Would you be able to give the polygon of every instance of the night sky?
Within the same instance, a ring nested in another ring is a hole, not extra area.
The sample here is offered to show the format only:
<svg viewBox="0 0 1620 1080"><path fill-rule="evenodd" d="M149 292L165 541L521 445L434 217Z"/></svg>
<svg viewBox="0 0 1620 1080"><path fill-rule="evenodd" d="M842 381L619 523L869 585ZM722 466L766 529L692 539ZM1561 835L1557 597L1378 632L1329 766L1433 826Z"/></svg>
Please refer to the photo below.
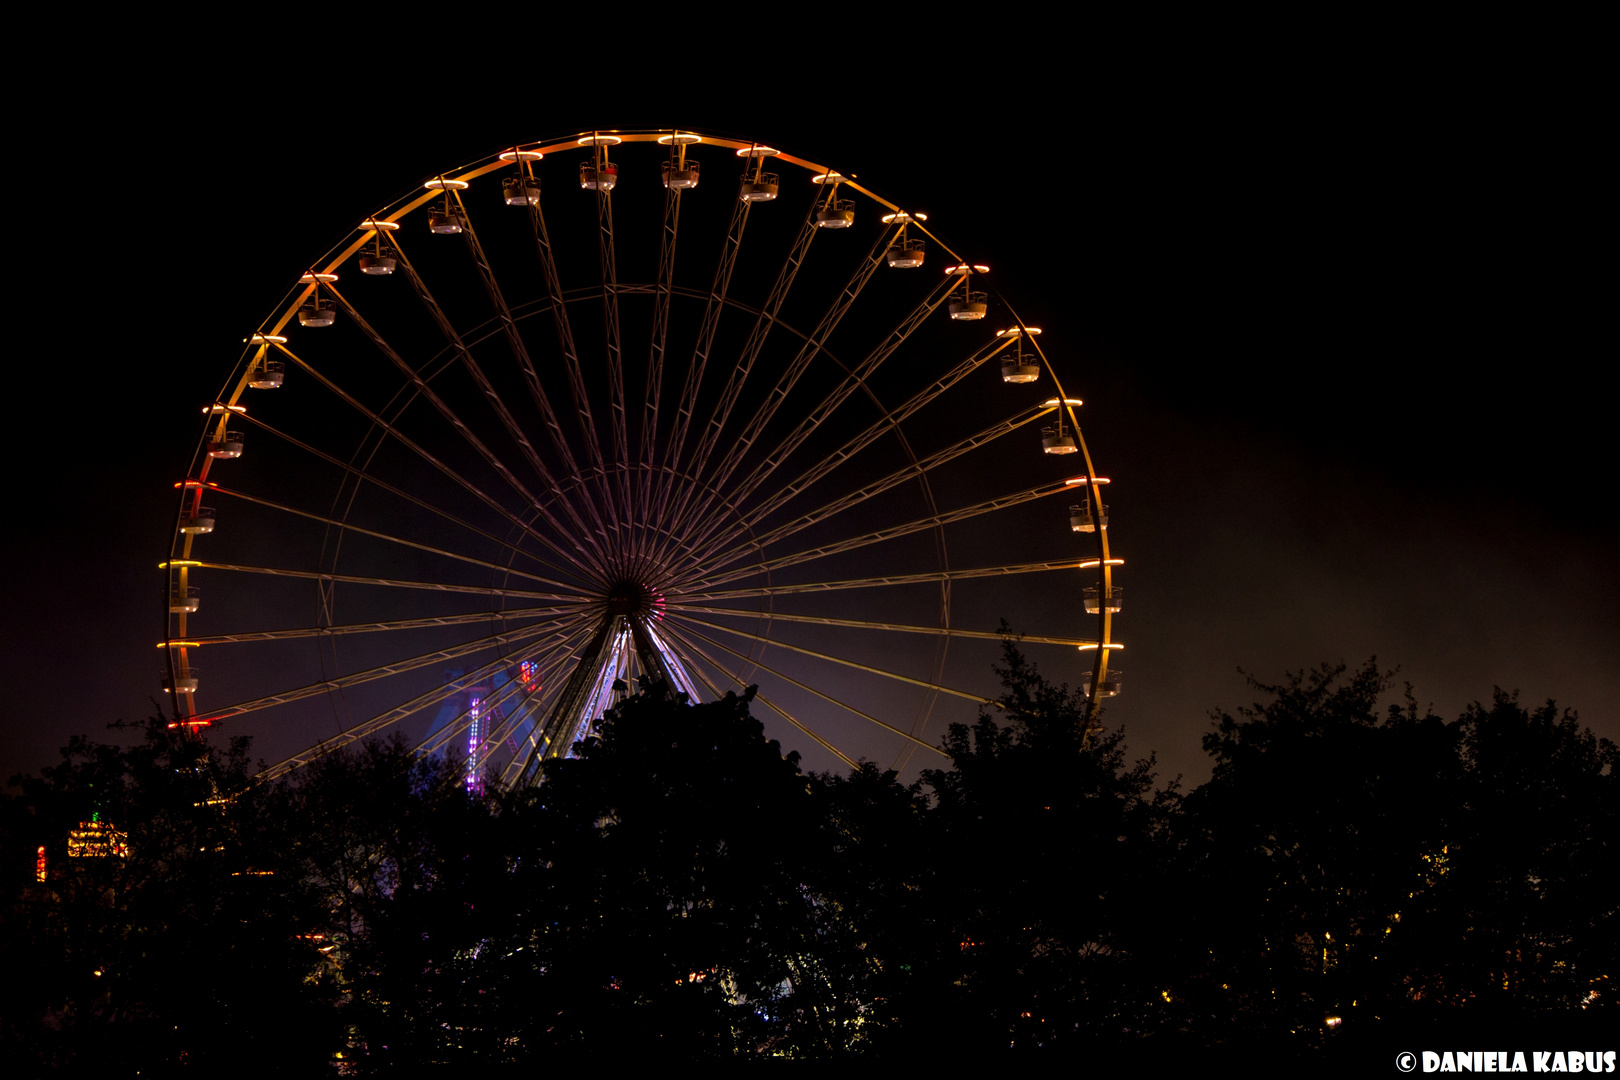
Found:
<svg viewBox="0 0 1620 1080"><path fill-rule="evenodd" d="M13 294L14 309L35 314L32 344L15 338L10 460L22 479L8 541L6 684L13 689L0 776L46 764L70 734L130 738L107 723L145 718L158 691L163 577L174 493L199 434L199 408L212 399L251 332L310 261L347 236L353 220L429 176L508 146L589 128L678 127L756 138L845 172L922 211L951 246L988 265L1085 404L1080 420L1108 493L1127 606L1115 625L1128 681L1106 717L1126 723L1131 749L1196 784L1208 774L1199 743L1211 709L1253 701L1239 667L1266 681L1325 662L1376 660L1446 719L1500 687L1575 708L1598 733L1620 738L1620 591L1614 566L1620 523L1608 480L1617 462L1597 373L1614 348L1598 322L1599 184L1580 73L1442 57L1417 48L1215 61L1168 49L1100 61L1095 42L1072 57L1044 53L959 91L950 65L922 60L915 84L869 92L856 77L829 88L782 69L745 95L744 69L667 83L653 56L616 58L607 91L569 64L526 82L470 66L440 102L422 85L362 93L348 65L313 81L183 61L102 68L110 92L96 121L46 107L25 122L23 163L35 178L28 241L38 289ZM1080 679L1079 662L1031 650L1055 679ZM1076 625L1016 627L1034 633L1089 635ZM1042 605L1012 597L1010 617ZM409 55L385 68L403 82Z"/></svg>

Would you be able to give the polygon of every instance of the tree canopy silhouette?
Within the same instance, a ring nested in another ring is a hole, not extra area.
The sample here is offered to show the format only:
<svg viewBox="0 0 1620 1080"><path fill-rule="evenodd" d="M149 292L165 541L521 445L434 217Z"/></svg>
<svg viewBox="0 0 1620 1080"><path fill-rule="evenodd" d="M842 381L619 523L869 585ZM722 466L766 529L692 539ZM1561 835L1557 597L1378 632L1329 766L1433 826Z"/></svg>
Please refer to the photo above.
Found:
<svg viewBox="0 0 1620 1080"><path fill-rule="evenodd" d="M1550 704L1530 710L1502 692L1449 723L1406 701L1380 708L1391 678L1376 666L1327 666L1255 686L1256 705L1216 715L1205 740L1213 776L1186 796L1128 751L1122 730L1090 725L1085 697L1045 679L1009 640L999 666L1002 699L943 738L950 763L911 785L867 762L845 775L806 775L749 713L753 691L694 706L653 685L627 696L533 789L468 786L462 762L418 754L397 738L326 756L288 780L255 783L244 742L217 751L156 721L131 748L76 741L0 804L3 1036L13 1059L44 1069L154 1069L253 1060L265 1071L405 1072L426 1062L504 1065L637 1059L688 1061L764 1055L953 1062L1020 1055L1070 1061L1144 1049L1233 1055L1281 1045L1313 1068L1402 1025L1543 1020L1601 1023L1615 1012L1617 749ZM69 857L69 837L94 818L123 841Z"/></svg>

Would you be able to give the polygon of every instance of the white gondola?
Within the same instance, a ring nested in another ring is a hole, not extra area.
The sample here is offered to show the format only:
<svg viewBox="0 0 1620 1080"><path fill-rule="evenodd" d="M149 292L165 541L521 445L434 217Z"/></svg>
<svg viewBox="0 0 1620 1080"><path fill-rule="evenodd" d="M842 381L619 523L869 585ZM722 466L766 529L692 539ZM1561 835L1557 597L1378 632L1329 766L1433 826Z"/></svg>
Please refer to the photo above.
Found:
<svg viewBox="0 0 1620 1080"><path fill-rule="evenodd" d="M847 228L853 225L855 216L855 207L854 200L830 200L830 205L817 212L817 227L822 228Z"/></svg>
<svg viewBox="0 0 1620 1080"><path fill-rule="evenodd" d="M887 261L890 268L917 268L923 265L925 245L921 239L904 239L898 241L890 247L887 253Z"/></svg>
<svg viewBox="0 0 1620 1080"><path fill-rule="evenodd" d="M223 436L210 441L208 451L209 457L217 459L232 459L239 458L243 451L243 436L241 432L233 431L227 431Z"/></svg>
<svg viewBox="0 0 1620 1080"><path fill-rule="evenodd" d="M183 511L180 520L179 528L182 533L198 535L211 533L215 527L216 519L216 513L214 509L209 507L198 507L191 511Z"/></svg>
<svg viewBox="0 0 1620 1080"><path fill-rule="evenodd" d="M446 206L429 212L429 232L438 235L453 235L461 233L463 228L462 219L458 210L450 206Z"/></svg>
<svg viewBox="0 0 1620 1080"><path fill-rule="evenodd" d="M200 588L193 586L183 587L173 586L169 594L169 612L174 613L192 614L198 611L200 600Z"/></svg>
<svg viewBox="0 0 1620 1080"><path fill-rule="evenodd" d="M301 327L312 328L329 327L336 321L336 301L321 299L310 299L298 309L298 319Z"/></svg>
<svg viewBox="0 0 1620 1080"><path fill-rule="evenodd" d="M579 169L580 188L587 190L610 191L616 186L619 169L617 164L609 162L597 163L593 161L581 162Z"/></svg>
<svg viewBox="0 0 1620 1080"><path fill-rule="evenodd" d="M700 177L700 163L694 160L687 160L681 163L665 162L662 169L664 187L668 189L683 190L695 188L698 184Z"/></svg>
<svg viewBox="0 0 1620 1080"><path fill-rule="evenodd" d="M1069 519L1071 531L1079 533L1094 533L1099 524L1103 529L1107 529L1107 505L1100 505L1098 514L1094 515L1089 503L1073 505L1069 506Z"/></svg>
<svg viewBox="0 0 1620 1080"><path fill-rule="evenodd" d="M184 694L194 693L198 687L198 669L194 667L178 667L173 676L166 670L161 672L161 679L164 691L168 693L178 692Z"/></svg>
<svg viewBox="0 0 1620 1080"><path fill-rule="evenodd" d="M394 256L381 254L376 252L368 253L362 252L358 258L358 263L361 273L373 276L381 276L393 274L397 266L397 260Z"/></svg>
<svg viewBox="0 0 1620 1080"><path fill-rule="evenodd" d="M1104 698L1113 697L1119 695L1122 689L1122 673L1116 670L1109 670L1105 675L1100 685L1100 692L1098 696Z"/></svg>
<svg viewBox="0 0 1620 1080"><path fill-rule="evenodd" d="M1101 590L1096 586L1086 588L1084 601L1087 614L1095 615L1101 613L1104 607ZM1122 586L1112 586L1107 591L1106 610L1110 613L1118 613L1122 607Z"/></svg>
<svg viewBox="0 0 1620 1080"><path fill-rule="evenodd" d="M1002 357L1000 364L1001 377L1004 382L1012 384L1022 384L1036 381L1040 373L1040 367L1034 358L1027 358L1020 355Z"/></svg>
<svg viewBox="0 0 1620 1080"><path fill-rule="evenodd" d="M518 176L505 179L502 184L504 201L507 206L527 206L539 203L541 187L538 177Z"/></svg>
<svg viewBox="0 0 1620 1080"><path fill-rule="evenodd" d="M249 377L249 386L255 389L274 389L282 386L285 374L285 366L283 362L272 360L265 360L255 365Z"/></svg>
<svg viewBox="0 0 1620 1080"><path fill-rule="evenodd" d="M1063 455L1077 452L1078 448L1074 437L1068 433L1060 426L1042 428L1042 444L1043 452L1056 455Z"/></svg>
<svg viewBox="0 0 1620 1080"><path fill-rule="evenodd" d="M964 298L951 301L948 305L948 311L951 319L961 321L970 321L984 319L988 313L987 294L983 292L968 292Z"/></svg>
<svg viewBox="0 0 1620 1080"><path fill-rule="evenodd" d="M740 186L739 198L746 202L758 202L774 200L778 196L780 183L779 174L762 172L750 179L745 177Z"/></svg>

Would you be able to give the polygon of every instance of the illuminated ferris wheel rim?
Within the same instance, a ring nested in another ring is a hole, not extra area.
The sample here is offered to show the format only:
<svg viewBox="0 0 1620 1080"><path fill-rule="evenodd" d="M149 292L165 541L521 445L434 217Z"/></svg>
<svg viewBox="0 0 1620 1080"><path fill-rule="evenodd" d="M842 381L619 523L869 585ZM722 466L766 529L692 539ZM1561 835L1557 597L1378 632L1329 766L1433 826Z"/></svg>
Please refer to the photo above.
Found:
<svg viewBox="0 0 1620 1080"><path fill-rule="evenodd" d="M207 452L209 445L218 443L225 435L228 424L241 409L240 400L249 386L255 362L279 351L298 364L304 364L287 346L287 338L282 332L311 300L320 303L320 290L324 286L333 291L339 267L364 249L367 244L377 244L380 238L391 238L397 233L402 219L436 200L446 200L444 205L449 209L449 198L454 196L460 206L460 192L469 188L475 180L497 170L530 166L544 156L563 150L578 151L582 146L589 149L641 142L659 142L666 146L688 146L700 144L731 149L756 169L756 179L765 161L787 163L812 173L811 181L831 190L825 206L834 207L833 197L841 186L856 191L889 210L882 218L886 225L904 227L897 233L886 232L884 243L894 235L905 236L904 229L911 229L921 233L950 257L953 263L946 273L962 279L965 297L967 280L971 276L978 285L988 268L969 264L923 225L926 215L906 213L899 206L855 181L825 166L747 141L665 130L632 132L594 132L557 141L518 145L473 165L439 174L426 181L420 189L398 200L389 207L362 220L357 238L335 249L301 276L299 287L294 289L275 317L247 339L239 376L234 379L234 385L227 384L212 412L218 419L212 436L205 431L198 453L198 467L192 471L197 479L186 484L204 484L216 457ZM768 323L770 329L780 328L809 346L815 346L815 355L831 360L848 375L860 381L848 364L838 361L824 343L814 345L812 335L792 326L775 313L744 303L729 295L715 296L713 292L675 285L668 281L651 284L631 284L604 280L601 286L571 289L556 296L541 296L514 307L505 314L510 319L525 319L589 300L599 299L605 303L617 302L618 297L654 293L661 289L671 295L678 294L688 299L718 301L723 307L742 311ZM530 523L547 510L557 510L574 495L588 495L592 485L605 491L608 472L637 473L683 477L690 487L704 491L704 505L719 501L750 536L752 541L753 527L745 518L745 512L727 505L717 484L725 481L699 477L701 467L685 472L626 459L616 461L604 471L600 466L594 479L584 471L576 471L548 497L553 500L544 507L538 502L528 515ZM1059 436L1064 435L1063 413L1068 421L1067 428L1087 464L1084 476L1074 478L1068 482L1088 491L1088 505L1098 505L1102 521L1106 523L1106 509L1101 502L1101 485L1108 481L1096 475L1074 412L1078 402L1066 395L1057 378L1057 373L1040 348L1037 328L1027 327L1013 312L1013 326L1002 334L1013 334L1021 350L1026 343L1034 350L1041 369L1052 377L1058 392L1048 404L1060 414ZM179 692L188 680L195 690L195 669L186 656L190 636L184 632L185 612L180 617L181 633L166 636L165 649L169 664L169 686L177 690L176 697L188 707L194 703L190 693ZM1081 645L1096 650L1092 686L1107 687L1108 652L1122 647L1110 640L1111 616L1118 606L1105 600L1097 612L1100 632L1096 640ZM748 590L733 589L729 591L715 588L750 574L770 574L771 566L764 561L758 565L715 575L721 579L715 582L701 581L695 583L708 586L710 591L692 594L693 601L714 602L721 599L734 599ZM1110 569L1120 561L1109 556L1105 524L1093 530L1099 549L1097 559L1068 561L1067 566L1090 566L1097 569L1102 596L1111 598L1116 592L1111 584ZM171 580L171 598L176 588L185 591L186 564L204 566L206 562L190 559L192 543L198 533L177 526L176 545L180 559L170 560L171 575L178 568L178 580ZM501 318L498 314L460 338L465 347L471 347L502 333ZM943 628L891 626L893 629L943 633L943 637L989 637L997 635L979 634L949 627L948 598ZM578 593L574 601L584 607L600 606L600 594L591 591L611 582L599 579L575 587ZM445 346L433 360L420 366L420 372L451 367L458 357L458 345L452 342ZM771 612L768 608L763 612L752 612L732 609L729 614L761 616L768 621L801 618L830 625L839 621ZM779 587L772 586L763 591L753 590L755 595L765 598L785 592L826 588L826 583L795 585L790 583ZM193 722L203 722L199 717L231 715L235 706L210 714L201 714L188 708L182 715ZM655 524L654 529L662 528L672 541L675 528L689 522L670 519ZM788 716L789 720L847 762L853 762ZM334 505L334 521L329 523L338 527L340 536L351 527L337 513ZM414 388L406 383L396 392L412 399L420 393L420 386ZM712 647L733 652L711 638L699 634L700 639ZM1034 637L1029 640L1074 643L1071 639ZM478 613L483 617L506 619L507 612ZM887 579L861 583L868 587L887 583ZM852 621L847 624L874 627L880 624ZM689 639L686 646L702 653L701 647ZM998 292L997 299L1012 313L1012 308ZM721 630L726 628L700 621L699 625ZM897 435L904 439L898 424L891 421ZM186 510L183 500L179 518L184 521ZM752 665L756 671L771 669L744 663L744 669ZM511 546L511 558L516 559L519 549ZM933 690L960 693L937 685ZM864 718L886 727L890 726L868 716ZM981 363L993 358L998 349L990 353ZM948 574L942 579L937 575L931 580L948 580L952 575ZM617 179L617 165L612 167L612 178ZM714 615L722 614L721 609L708 609ZM524 552L525 557L535 559L533 552ZM1104 695L1093 694L1094 704ZM870 394L870 389L861 381L861 388ZM619 567L620 576L631 568ZM989 699L963 694L968 697L983 701ZM792 649L773 640L770 644ZM677 200L681 192L677 190L671 193ZM712 535L715 530L711 527L705 535ZM745 173L744 190L749 186ZM335 580L342 575L327 575ZM691 173L697 175L695 163ZM911 455L914 466L917 457ZM961 576L973 576L970 571ZM250 418L249 423L258 423Z"/></svg>

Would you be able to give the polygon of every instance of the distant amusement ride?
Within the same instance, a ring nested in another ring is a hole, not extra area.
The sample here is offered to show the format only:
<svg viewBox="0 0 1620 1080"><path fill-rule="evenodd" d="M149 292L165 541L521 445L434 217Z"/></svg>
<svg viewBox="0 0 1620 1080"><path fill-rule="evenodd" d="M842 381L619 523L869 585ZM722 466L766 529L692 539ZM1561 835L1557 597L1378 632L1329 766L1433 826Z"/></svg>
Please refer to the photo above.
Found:
<svg viewBox="0 0 1620 1080"><path fill-rule="evenodd" d="M1056 649L1096 705L1121 689L1111 629L1120 604L1100 477L1043 340L989 284L988 267L967 261L931 231L928 219L836 171L756 142L671 130L593 132L512 147L433 177L358 222L354 235L308 267L246 345L211 406L179 495L167 576L163 679L178 725L254 734L275 775L395 726L426 751L454 755L470 785L535 783L545 758L566 755L619 696L644 686L702 702L757 684L754 714L818 768L937 760L943 702L990 703L965 674L987 670L999 618L1032 603L1043 622L1022 640Z"/></svg>

